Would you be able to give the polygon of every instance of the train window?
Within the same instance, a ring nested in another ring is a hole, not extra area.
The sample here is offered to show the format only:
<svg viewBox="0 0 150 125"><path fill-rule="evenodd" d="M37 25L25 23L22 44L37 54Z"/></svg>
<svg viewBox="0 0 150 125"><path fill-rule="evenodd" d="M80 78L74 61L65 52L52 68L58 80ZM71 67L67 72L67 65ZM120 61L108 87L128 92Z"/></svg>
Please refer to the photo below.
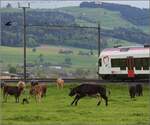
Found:
<svg viewBox="0 0 150 125"><path fill-rule="evenodd" d="M102 65L101 60L100 58L98 64L99 62L99 66L101 66Z"/></svg>
<svg viewBox="0 0 150 125"><path fill-rule="evenodd" d="M142 66L142 59L140 58L135 58L134 61L136 71L137 70L141 70Z"/></svg>
<svg viewBox="0 0 150 125"><path fill-rule="evenodd" d="M111 59L111 66L114 67L120 67L120 59Z"/></svg>
<svg viewBox="0 0 150 125"><path fill-rule="evenodd" d="M115 60L113 59L111 59L111 67L114 67L115 63Z"/></svg>
<svg viewBox="0 0 150 125"><path fill-rule="evenodd" d="M148 70L149 68L149 58L143 58L142 60L143 70Z"/></svg>
<svg viewBox="0 0 150 125"><path fill-rule="evenodd" d="M120 67L121 70L126 70L126 59L111 59L111 66L114 67Z"/></svg>

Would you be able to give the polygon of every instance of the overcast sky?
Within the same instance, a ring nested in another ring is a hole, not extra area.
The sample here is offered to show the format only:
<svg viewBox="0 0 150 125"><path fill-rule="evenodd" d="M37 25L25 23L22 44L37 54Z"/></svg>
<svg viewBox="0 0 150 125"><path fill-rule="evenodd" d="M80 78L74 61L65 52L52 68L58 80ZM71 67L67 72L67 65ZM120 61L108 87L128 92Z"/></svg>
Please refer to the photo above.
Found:
<svg viewBox="0 0 150 125"><path fill-rule="evenodd" d="M64 1L59 0L59 2L56 0L55 1L51 0L1 0L1 7L5 7L8 3L12 3L10 4L14 7L17 7L17 3L19 2L23 5L24 5L28 2L26 1L30 2L31 6L31 8L57 8L61 7L76 6L80 6L78 5L82 2L79 0L70 1L68 0L62 0ZM120 4L129 5L140 8L149 8L149 1L147 0L125 0L127 1L121 0L123 1L119 0L100 0L103 2L116 3ZM85 1L87 0L83 0Z"/></svg>

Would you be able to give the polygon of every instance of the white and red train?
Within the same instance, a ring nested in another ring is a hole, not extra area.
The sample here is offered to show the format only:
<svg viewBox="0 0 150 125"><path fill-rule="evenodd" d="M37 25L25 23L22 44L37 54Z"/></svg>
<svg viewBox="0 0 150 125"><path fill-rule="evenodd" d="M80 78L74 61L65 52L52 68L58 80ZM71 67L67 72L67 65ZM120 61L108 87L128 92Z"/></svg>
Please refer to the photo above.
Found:
<svg viewBox="0 0 150 125"><path fill-rule="evenodd" d="M104 49L100 54L98 63L99 63L98 75L102 77L102 79L149 79L150 77L150 46L136 46L134 47L126 47L110 48Z"/></svg>

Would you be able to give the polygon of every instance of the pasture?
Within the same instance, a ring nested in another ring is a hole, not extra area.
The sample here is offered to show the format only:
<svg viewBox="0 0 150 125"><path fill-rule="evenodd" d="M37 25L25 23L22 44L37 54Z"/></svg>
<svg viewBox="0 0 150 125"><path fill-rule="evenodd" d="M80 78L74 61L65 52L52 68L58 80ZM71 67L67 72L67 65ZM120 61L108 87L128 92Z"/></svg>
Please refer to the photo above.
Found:
<svg viewBox="0 0 150 125"><path fill-rule="evenodd" d="M32 48L27 48L27 62L34 62L39 55L42 54L44 57L45 61L50 61L51 63L55 63L62 62L65 57L69 57L72 58L72 62L76 65L82 64L83 67L84 65L83 63L87 62L87 66L95 64L97 57L97 56L90 57L90 59L89 60L89 56L84 56L78 55L78 52L81 51L85 52L89 52L89 50L85 49L72 48L68 48L70 49L75 53L73 54L68 55L66 54L59 54L59 50L62 49L69 49L66 47L48 46L47 44L47 46L43 46L39 47L36 48L36 52L34 52L33 53ZM1 60L3 60L3 62L10 63L10 61L12 65L17 63L21 63L23 60L23 48L19 47L9 47L1 46L0 49ZM97 54L97 52L95 49L94 53ZM93 60L95 61L92 61Z"/></svg>
<svg viewBox="0 0 150 125"><path fill-rule="evenodd" d="M91 74L97 74L95 73L97 68L97 51L93 49L94 55L79 55L80 50L81 51L86 53L90 52L90 50L77 48L71 48L60 46L54 46L42 45L44 46L37 47L35 52L32 51L32 48L27 48L27 58L26 63L31 65L33 66L29 67L26 68L28 72L29 72L36 77L55 77L61 72L59 71L63 71L63 73L73 72L73 73L80 69L83 70L94 72L94 73ZM1 46L0 49L0 57L1 71L9 71L10 67L13 66L17 71L18 72L23 72L23 66L22 68L23 62L23 48L19 47L9 47ZM61 54L58 52L62 49L65 49L63 50L69 49L73 51L73 54ZM66 66L66 59L70 59L68 60L72 63ZM56 66L61 66L62 69L58 71L55 67ZM42 55L42 60L40 57L40 55ZM41 63L40 59L41 60L43 61ZM41 68L40 65L43 65ZM54 66L54 68L50 67L53 66Z"/></svg>
<svg viewBox="0 0 150 125"><path fill-rule="evenodd" d="M98 100L95 98L87 97L80 100L78 106L70 106L70 104L73 100L73 97L68 97L70 87L77 86L77 84L73 83L71 84L64 85L64 89L59 90L54 84L49 85L48 88L47 96L43 98L41 103L36 103L33 97L29 99L30 103L24 105L20 103L16 105L14 97L8 97L8 103L1 103L1 118L2 125L29 125L27 124L34 125L41 125L39 124L48 125L58 125L56 124L63 125L105 125L149 125L150 121L150 111L149 113L150 105L150 99L149 86L147 85L144 86L144 97L137 97L134 99L130 99L128 92L128 86L124 84L110 84L106 86L111 90L111 94L109 98L108 107L105 106L104 99L99 107L96 105ZM27 96L28 92L27 92L23 95L22 95L20 99ZM29 88L26 89L29 90Z"/></svg>
<svg viewBox="0 0 150 125"><path fill-rule="evenodd" d="M36 52L34 52L33 53L32 48L27 48L27 63L31 63L35 64L35 63L40 55L43 55L43 60L44 62L48 62L57 65L55 64L59 64L63 63L65 58L70 58L72 62L72 67L75 68L86 68L88 67L93 68L94 65L96 68L97 56L97 52L98 51L94 50L93 51L95 55L88 57L90 56L83 56L78 54L80 50L81 51L86 52L90 52L88 49L70 48L59 46L61 47L54 46L50 46L46 45L48 46L44 46L38 47L36 48ZM18 64L22 64L23 62L23 48L19 47L9 47L1 46L0 49L0 55L1 57L0 62L2 65L7 67L8 64L15 66ZM61 49L69 49L73 51L73 54L59 54L59 50Z"/></svg>

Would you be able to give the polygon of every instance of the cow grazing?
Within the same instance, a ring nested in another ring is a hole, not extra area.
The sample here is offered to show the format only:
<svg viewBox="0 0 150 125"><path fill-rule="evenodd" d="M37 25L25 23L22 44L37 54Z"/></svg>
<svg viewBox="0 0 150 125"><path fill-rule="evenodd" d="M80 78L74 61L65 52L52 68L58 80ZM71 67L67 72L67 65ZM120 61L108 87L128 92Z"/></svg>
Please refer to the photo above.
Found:
<svg viewBox="0 0 150 125"><path fill-rule="evenodd" d="M64 86L64 80L60 78L58 78L56 82L57 88L63 88Z"/></svg>
<svg viewBox="0 0 150 125"><path fill-rule="evenodd" d="M36 102L41 102L41 99L43 95L43 90L42 86L38 84L39 85L31 86L30 92L30 96L31 95L35 96Z"/></svg>
<svg viewBox="0 0 150 125"><path fill-rule="evenodd" d="M17 86L14 86L4 85L3 90L3 97L5 101L6 103L7 101L7 96L10 95L14 95L15 97L16 103L19 103L19 98L24 89L25 85L21 82L20 83L19 82Z"/></svg>
<svg viewBox="0 0 150 125"><path fill-rule="evenodd" d="M47 85L45 84L41 84L37 81L31 81L31 86L30 93L32 96L34 86L39 85L41 86L42 90L42 97L45 96L46 96L47 89Z"/></svg>
<svg viewBox="0 0 150 125"><path fill-rule="evenodd" d="M135 84L137 85L133 85L129 86L129 93L131 98L135 98L135 96L143 96L143 88L141 84Z"/></svg>
<svg viewBox="0 0 150 125"><path fill-rule="evenodd" d="M131 98L135 98L136 94L136 88L133 84L132 86L129 86L129 93Z"/></svg>
<svg viewBox="0 0 150 125"><path fill-rule="evenodd" d="M137 84L136 87L136 96L143 96L143 88L141 84Z"/></svg>
<svg viewBox="0 0 150 125"><path fill-rule="evenodd" d="M75 96L75 98L71 104L72 106L75 102L75 105L77 105L78 101L82 98L86 96L95 96L95 94L98 98L99 99L100 99L98 103L96 104L99 105L100 105L102 97L105 101L105 104L107 107L108 103L108 97L106 95L106 89L105 87L101 85L91 84L82 84L72 89L71 90L69 94L69 96Z"/></svg>

